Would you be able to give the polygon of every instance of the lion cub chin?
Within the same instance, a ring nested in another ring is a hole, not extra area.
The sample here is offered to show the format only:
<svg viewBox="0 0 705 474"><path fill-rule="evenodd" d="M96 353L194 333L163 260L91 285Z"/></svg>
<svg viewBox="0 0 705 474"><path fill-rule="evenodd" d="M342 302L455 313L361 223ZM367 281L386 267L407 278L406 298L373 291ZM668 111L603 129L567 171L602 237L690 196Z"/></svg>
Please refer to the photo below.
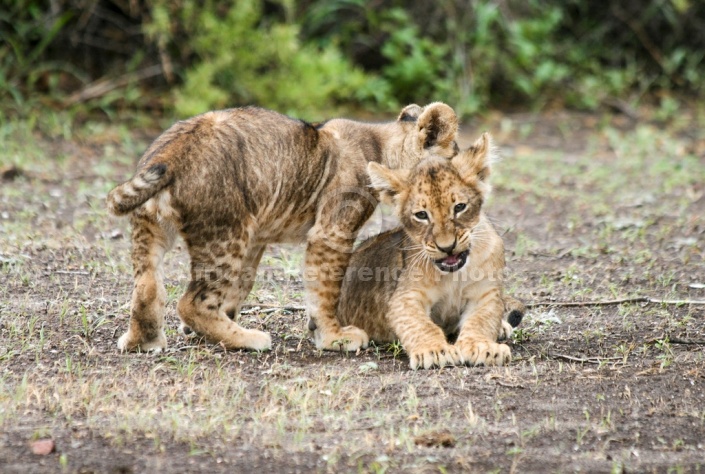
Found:
<svg viewBox="0 0 705 474"><path fill-rule="evenodd" d="M493 152L489 134L484 134L473 146L450 159L437 156L428 157L409 170L393 170L376 163L369 163L368 172L373 186L385 201L394 205L402 227L381 234L366 241L354 252L343 283L337 316L341 325L353 325L366 331L372 340L379 342L400 341L408 355L412 369L437 367L449 365L503 365L511 360L510 347L495 341L510 334L511 327L519 324L524 309L522 303L503 295L502 276L505 264L503 242L481 209L490 191L489 178ZM447 337L457 335L455 343L449 343ZM509 324L502 317L509 311Z"/></svg>

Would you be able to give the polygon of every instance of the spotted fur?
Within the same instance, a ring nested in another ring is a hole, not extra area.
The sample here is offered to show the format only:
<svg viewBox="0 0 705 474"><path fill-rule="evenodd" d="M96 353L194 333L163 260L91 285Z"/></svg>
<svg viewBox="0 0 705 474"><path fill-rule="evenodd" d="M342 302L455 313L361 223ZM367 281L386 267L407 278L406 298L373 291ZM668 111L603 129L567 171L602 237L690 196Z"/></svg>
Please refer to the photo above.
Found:
<svg viewBox="0 0 705 474"><path fill-rule="evenodd" d="M315 327L315 342L318 348L355 350L368 344L368 334L354 326L340 327L335 317L341 281L330 276L344 273L358 230L376 207L376 193L369 191L367 162L381 163L390 168L411 167L428 154L450 157L456 153L457 118L450 106L435 102L424 108L414 105L404 108L395 122L374 125L337 118L315 126L268 110L252 107L209 112L175 124L156 139L141 158L135 177L111 190L107 198L108 210L117 215L129 214L132 226L132 260L135 278L129 327L117 342L120 350L160 350L167 346L164 330L165 292L162 274L163 257L179 234L184 238L191 260L191 280L176 309L185 326L228 348L269 349L272 341L267 333L241 327L237 322L241 304L253 286L256 269L266 245L273 242L306 242L305 279L308 313Z"/></svg>
<svg viewBox="0 0 705 474"><path fill-rule="evenodd" d="M337 315L342 325L354 325L366 331L372 340L380 342L400 341L408 355L412 369L461 364L503 365L511 360L510 348L497 342L498 338L510 336L512 325L518 325L525 309L521 302L503 294L504 250L502 240L482 211L482 205L490 191L489 178L493 154L490 137L485 133L472 147L449 160L440 156L429 157L410 170L392 170L377 163L369 163L368 168L372 184L395 208L402 227L373 237L355 251L345 276ZM502 315L510 314L511 325ZM447 338L457 336L452 345Z"/></svg>

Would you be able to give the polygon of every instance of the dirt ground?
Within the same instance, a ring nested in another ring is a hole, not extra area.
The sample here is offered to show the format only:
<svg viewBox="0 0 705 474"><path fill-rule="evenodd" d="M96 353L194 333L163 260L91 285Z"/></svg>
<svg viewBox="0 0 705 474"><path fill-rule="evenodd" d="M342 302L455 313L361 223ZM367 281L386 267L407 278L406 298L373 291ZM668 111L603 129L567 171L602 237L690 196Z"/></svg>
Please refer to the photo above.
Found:
<svg viewBox="0 0 705 474"><path fill-rule="evenodd" d="M14 125L1 130L6 150L0 156L0 473L278 472L705 472L705 122L705 113L694 111L663 123L656 112L637 121L621 116L564 113L496 115L464 125L463 145L485 130L492 132L504 158L494 169L494 194L486 208L506 242L510 293L533 305L511 341L513 363L503 368L469 367L413 372L399 346L372 347L357 354L318 353L304 329L301 246L269 246L242 324L271 332L275 348L267 353L234 352L179 336L175 305L186 284L188 259L181 245L167 257L168 349L160 354L119 354L115 343L127 326L131 286L128 224L105 214L104 196L113 185L131 175L136 158L158 132L154 127L141 131L92 123L50 139ZM374 231L390 224L384 211L369 226Z"/></svg>

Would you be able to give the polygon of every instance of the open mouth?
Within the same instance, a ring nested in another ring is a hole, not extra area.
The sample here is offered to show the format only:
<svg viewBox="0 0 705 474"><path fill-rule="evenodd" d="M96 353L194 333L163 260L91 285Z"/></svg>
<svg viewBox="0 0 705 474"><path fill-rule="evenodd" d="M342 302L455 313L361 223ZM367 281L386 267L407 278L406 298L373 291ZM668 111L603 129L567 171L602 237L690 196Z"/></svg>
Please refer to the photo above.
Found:
<svg viewBox="0 0 705 474"><path fill-rule="evenodd" d="M436 265L441 271L448 272L454 272L462 268L466 263L469 252L469 250L464 250L466 251L440 259L433 261Z"/></svg>

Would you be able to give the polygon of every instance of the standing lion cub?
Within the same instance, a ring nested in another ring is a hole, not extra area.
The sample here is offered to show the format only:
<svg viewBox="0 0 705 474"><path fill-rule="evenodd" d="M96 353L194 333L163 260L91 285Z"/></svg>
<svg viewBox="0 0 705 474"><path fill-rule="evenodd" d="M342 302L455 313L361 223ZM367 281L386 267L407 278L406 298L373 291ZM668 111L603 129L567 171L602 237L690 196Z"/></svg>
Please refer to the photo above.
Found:
<svg viewBox="0 0 705 474"><path fill-rule="evenodd" d="M354 325L366 331L372 340L385 343L398 339L409 356L411 369L464 364L504 365L511 359L509 346L495 342L501 336L507 336L522 319L524 308L520 302L503 294L502 276L505 264L503 242L482 211L482 206L490 191L489 177L492 158L492 148L489 136L485 133L472 147L449 160L443 156L428 157L411 170L393 170L377 163L369 163L368 170L373 185L384 200L394 205L402 228L383 233L364 242L354 253L344 279L337 316L342 325ZM447 336L456 334L458 338L454 344L447 342ZM509 310L509 324L502 317Z"/></svg>
<svg viewBox="0 0 705 474"><path fill-rule="evenodd" d="M355 350L368 344L368 334L354 326L340 327L334 315L340 292L341 278L330 277L344 274L359 229L372 213L377 199L367 192L369 179L365 169L370 161L392 168L411 168L428 153L448 158L456 154L457 117L451 108L439 102L423 108L413 104L403 109L396 122L372 125L338 118L315 126L268 110L252 107L209 112L175 124L156 139L141 158L135 176L109 192L108 209L115 215L131 214L134 282L129 329L118 339L119 350L160 350L166 346L164 323L166 295L163 283L162 260L178 234L184 238L191 260L191 281L176 309L185 326L228 348L270 349L271 337L262 331L243 328L236 323L240 307L253 285L255 272L267 243L306 241L305 274L308 316L317 329L314 334L317 348Z"/></svg>

